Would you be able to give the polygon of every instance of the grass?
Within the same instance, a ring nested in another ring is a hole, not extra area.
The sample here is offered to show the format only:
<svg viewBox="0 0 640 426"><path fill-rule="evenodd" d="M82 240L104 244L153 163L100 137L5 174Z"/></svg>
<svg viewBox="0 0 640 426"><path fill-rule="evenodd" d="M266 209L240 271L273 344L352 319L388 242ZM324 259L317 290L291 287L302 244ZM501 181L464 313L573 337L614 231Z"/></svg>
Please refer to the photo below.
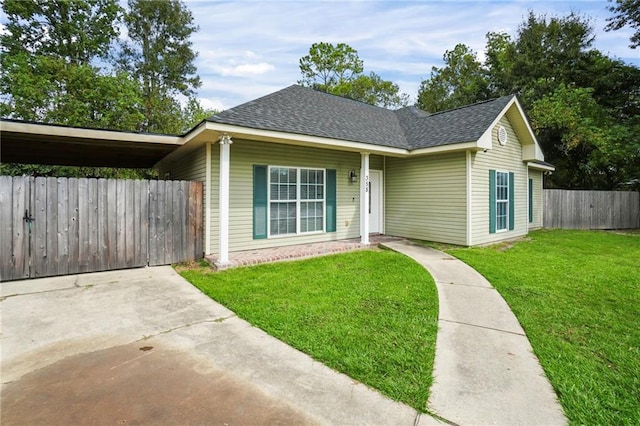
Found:
<svg viewBox="0 0 640 426"><path fill-rule="evenodd" d="M526 332L539 359L556 392L571 424L640 425L640 240L637 233L620 234L603 232L544 230L531 233L528 238L514 244L504 244L483 248L446 250L479 271L496 287L515 313Z"/></svg>
<svg viewBox="0 0 640 426"><path fill-rule="evenodd" d="M390 251L366 250L293 262L279 263L216 272L203 268L190 268L180 271L181 275L205 293L234 311L238 316L309 355L320 362L421 411L425 411L432 379L438 312L437 293L433 280L423 268L404 256Z"/></svg>

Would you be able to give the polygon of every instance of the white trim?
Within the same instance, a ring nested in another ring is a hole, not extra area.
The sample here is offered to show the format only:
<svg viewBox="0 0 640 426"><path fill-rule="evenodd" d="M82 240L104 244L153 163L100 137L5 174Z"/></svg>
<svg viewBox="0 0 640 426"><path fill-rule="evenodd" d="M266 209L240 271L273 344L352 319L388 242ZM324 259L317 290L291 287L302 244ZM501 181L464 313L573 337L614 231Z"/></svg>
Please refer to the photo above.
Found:
<svg viewBox="0 0 640 426"><path fill-rule="evenodd" d="M327 168L282 166L273 165L267 165L267 239L288 237L292 237L326 233L327 211L326 213ZM272 235L270 226L271 222L270 207L272 202L283 202L296 203L296 228L295 233L281 234ZM296 200L271 200L271 170L274 169L296 169ZM302 200L300 192L301 184L301 170L323 171L323 199L308 199ZM318 230L302 232L300 229L301 223L300 206L302 202L322 202L323 210L322 230Z"/></svg>
<svg viewBox="0 0 640 426"><path fill-rule="evenodd" d="M472 238L473 234L472 229L472 211L473 213L472 204L473 195L472 190L472 174L471 155L471 151L467 150L466 153L466 205L466 215L467 213L466 222L467 227L466 238L466 246L472 246Z"/></svg>
<svg viewBox="0 0 640 426"><path fill-rule="evenodd" d="M224 135L219 138L220 150L220 162L219 166L220 170L219 183L219 247L218 266L224 266L229 264L229 202L230 170L230 146L233 142L229 135Z"/></svg>
<svg viewBox="0 0 640 426"><path fill-rule="evenodd" d="M526 225L527 233L533 222L533 220L529 220L530 200L532 198L532 194L528 194L533 191L531 187L530 189L529 178L529 169L527 166L526 173L526 199ZM531 215L531 219L533 219L533 215Z"/></svg>
<svg viewBox="0 0 640 426"><path fill-rule="evenodd" d="M161 134L141 133L120 131L101 129L90 129L48 124L23 122L17 122L6 120L0 120L2 132L22 133L26 134L35 135L55 136L67 138L90 139L110 141L116 141L140 143L183 145L185 139L180 136L173 136Z"/></svg>
<svg viewBox="0 0 640 426"><path fill-rule="evenodd" d="M407 155L409 151L402 148L386 147L373 144L322 137L276 131L256 129L233 125L207 122L206 130L212 130L221 133L227 133L231 135L235 138L243 138L249 140L256 140L262 142L274 142L295 145L308 146L326 148L355 152L360 152L364 150L374 153L401 156ZM187 135L188 140L193 139Z"/></svg>
<svg viewBox="0 0 640 426"><path fill-rule="evenodd" d="M386 156L383 156L383 184L382 201L383 205L382 212L382 227L381 225L382 230L382 234L386 234Z"/></svg>
<svg viewBox="0 0 640 426"><path fill-rule="evenodd" d="M370 177L374 174L378 176L378 181L379 185L378 190L378 224L377 228L379 233L384 234L384 219L383 215L384 209L384 200L383 196L384 192L384 175L382 170L370 169L369 173ZM371 230L371 223L369 223L370 232Z"/></svg>
<svg viewBox="0 0 640 426"><path fill-rule="evenodd" d="M361 243L365 245L369 244L369 189L369 152L361 152L361 168L360 191L360 225Z"/></svg>
<svg viewBox="0 0 640 426"><path fill-rule="evenodd" d="M211 154L211 142L207 142L205 146L205 198L205 215L204 219L205 245L204 250L206 255L212 254L211 243L211 188L212 184L211 161L212 161Z"/></svg>
<svg viewBox="0 0 640 426"><path fill-rule="evenodd" d="M509 231L510 225L509 217L510 207L510 203L515 202L509 198L510 191L509 172L507 171L496 170L495 189L495 201L496 205L495 209L496 213L495 221L496 227L496 233L505 232ZM507 178L507 184L506 215L505 228L498 228L498 202L504 203L506 201L498 199L498 174L506 174ZM515 196L515 187L514 190L514 198ZM514 186L515 184L515 176L514 178ZM515 221L515 214L514 216L514 223ZM515 228L515 222L514 224L514 230Z"/></svg>
<svg viewBox="0 0 640 426"><path fill-rule="evenodd" d="M476 141L470 141L468 142L458 143L425 148L421 148L414 150L410 151L406 151L406 156L422 155L435 154L446 152L455 152L467 150L472 149L480 150L481 149Z"/></svg>
<svg viewBox="0 0 640 426"><path fill-rule="evenodd" d="M527 167L533 169L533 170L544 171L548 171L552 172L555 171L555 167L532 162L527 162Z"/></svg>

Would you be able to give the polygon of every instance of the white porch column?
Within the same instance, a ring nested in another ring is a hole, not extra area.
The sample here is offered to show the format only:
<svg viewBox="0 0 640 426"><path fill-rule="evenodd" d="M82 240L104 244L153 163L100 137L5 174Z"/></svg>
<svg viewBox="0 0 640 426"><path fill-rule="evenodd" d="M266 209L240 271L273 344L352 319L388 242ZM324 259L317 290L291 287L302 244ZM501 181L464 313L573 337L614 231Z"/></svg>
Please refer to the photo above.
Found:
<svg viewBox="0 0 640 426"><path fill-rule="evenodd" d="M369 244L369 209L370 197L369 190L370 192L369 177L369 153L366 152L361 153L360 190L360 222L361 244Z"/></svg>
<svg viewBox="0 0 640 426"><path fill-rule="evenodd" d="M205 189L204 200L205 205L204 230L205 235L204 250L206 256L212 253L211 242L211 189L212 185L211 154L211 142L206 142L205 167L205 184L204 191Z"/></svg>
<svg viewBox="0 0 640 426"><path fill-rule="evenodd" d="M230 175L230 146L232 143L231 136L224 134L219 139L220 148L219 179L219 248L218 265L223 266L229 264L229 197Z"/></svg>

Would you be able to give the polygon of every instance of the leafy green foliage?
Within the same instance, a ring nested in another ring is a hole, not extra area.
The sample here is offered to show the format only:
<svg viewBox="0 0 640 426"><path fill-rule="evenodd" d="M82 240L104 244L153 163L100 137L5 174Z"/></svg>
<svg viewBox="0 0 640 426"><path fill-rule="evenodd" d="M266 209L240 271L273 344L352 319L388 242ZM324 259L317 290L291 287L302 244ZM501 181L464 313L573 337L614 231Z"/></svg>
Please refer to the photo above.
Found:
<svg viewBox="0 0 640 426"><path fill-rule="evenodd" d="M3 9L7 15L6 31L0 37L2 45L0 83L3 103L0 110L3 116L21 119L79 126L133 130L137 121L142 117L138 111L140 104L136 85L124 74L109 75L92 64L94 60L107 58L111 43L118 34L118 29L112 23L120 18L122 10L115 0L46 1L42 0L9 0L3 3Z"/></svg>
<svg viewBox="0 0 640 426"><path fill-rule="evenodd" d="M640 69L608 57L592 47L594 41L593 30L589 21L573 13L563 17L538 16L530 12L513 38L505 33L488 32L484 64L479 63L474 53L466 46L460 45L445 54L445 67L432 69L431 78L422 82L417 105L431 112L457 107L494 97L516 94L528 113L538 140L545 155L545 160L557 166L557 171L545 179L546 186L573 189L619 189L640 176Z"/></svg>
<svg viewBox="0 0 640 426"><path fill-rule="evenodd" d="M626 26L636 29L630 38L631 43L630 47L636 49L640 44L640 0L615 0L615 6L610 6L609 10L615 13L613 17L606 19L610 22L605 29L608 31L618 30Z"/></svg>
<svg viewBox="0 0 640 426"><path fill-rule="evenodd" d="M451 51L446 51L443 57L445 64L442 68L432 67L430 78L421 83L418 93L417 105L422 109L431 112L437 112L447 110L490 98L486 72L477 58L476 53L464 44L459 44Z"/></svg>
<svg viewBox="0 0 640 426"><path fill-rule="evenodd" d="M351 81L358 75L363 72L363 62L359 57L357 51L347 44L339 43L335 47L332 43L320 42L312 44L309 50L309 54L303 57L299 61L299 65L302 77L299 83L306 86L313 87L318 90L327 91L332 87Z"/></svg>
<svg viewBox="0 0 640 426"><path fill-rule="evenodd" d="M176 98L179 94L190 98L201 84L194 62L197 55L192 49L190 38L199 28L194 24L192 14L180 0L155 1L151 0L130 0L128 4L129 8L124 18L130 41L123 43L121 54L117 62L120 68L128 72L139 82L142 95L142 107L144 118L138 129L142 131L175 134L185 130L185 123L180 119L182 115L181 107Z"/></svg>
<svg viewBox="0 0 640 426"><path fill-rule="evenodd" d="M383 107L399 107L408 105L408 95L401 93L398 85L390 81L383 80L380 76L373 72L368 75L363 74L363 62L359 57L357 51L350 46L343 43L334 44L323 42L312 44L308 54L300 59L299 63L302 79L297 83L319 90L366 103Z"/></svg>
<svg viewBox="0 0 640 426"><path fill-rule="evenodd" d="M376 388L390 397L408 404L421 411L425 411L431 382L437 330L438 305L435 284L424 268L400 254L388 251L372 251L368 250L300 261L256 266L211 273L209 269L196 269L181 271L183 276L206 294L230 308L239 316L329 366L365 384Z"/></svg>
<svg viewBox="0 0 640 426"><path fill-rule="evenodd" d="M178 0L162 2L131 1L126 15L117 0L7 0L1 4L7 16L6 31L0 35L0 114L4 117L73 126L131 131L143 130L176 134L185 132L214 111L206 111L198 102L193 91L200 84L193 61L195 55L191 50L190 35L197 30L190 13ZM156 172L148 170L135 171L105 168L67 167L3 164L2 173L15 175L28 174L51 176L154 177ZM125 46L121 58L127 65L114 68L110 63L122 18L126 21L131 42ZM176 96L187 96L187 103L183 106L176 100Z"/></svg>
<svg viewBox="0 0 640 426"><path fill-rule="evenodd" d="M538 16L531 12L518 29L517 37L513 40L505 34L488 33L487 38L487 69L491 84L496 90L495 95L506 95L515 93L519 95L524 106L530 108L534 100L552 91L561 83L569 84L578 83L576 76L582 65L582 57L585 51L591 47L594 40L593 31L588 21L573 13L565 17L554 17Z"/></svg>
<svg viewBox="0 0 640 426"><path fill-rule="evenodd" d="M640 377L638 373L640 357L640 269L637 262L640 257L640 237L637 233L627 235L602 232L552 230L532 232L528 240L521 241L508 248L503 245L481 248L447 250L452 254L466 262L483 274L498 290L513 310L524 329L572 424L640 424Z"/></svg>
<svg viewBox="0 0 640 426"><path fill-rule="evenodd" d="M24 52L41 55L52 55L71 64L88 64L95 58L104 58L108 56L111 42L119 33L117 27L112 24L118 21L122 11L116 0L5 0L2 7L7 16L6 30L0 37L3 48L11 53Z"/></svg>
<svg viewBox="0 0 640 426"><path fill-rule="evenodd" d="M94 178L119 179L158 179L158 174L156 170L100 167L70 166L57 166L24 164L4 163L0 165L0 175L11 176L21 176L25 175L32 176L57 177Z"/></svg>
<svg viewBox="0 0 640 426"><path fill-rule="evenodd" d="M408 95L401 93L398 85L390 81L384 80L373 71L368 75L360 75L348 82L343 83L329 89L330 93L340 96L356 100L373 105L389 108L393 107L406 106L408 103Z"/></svg>

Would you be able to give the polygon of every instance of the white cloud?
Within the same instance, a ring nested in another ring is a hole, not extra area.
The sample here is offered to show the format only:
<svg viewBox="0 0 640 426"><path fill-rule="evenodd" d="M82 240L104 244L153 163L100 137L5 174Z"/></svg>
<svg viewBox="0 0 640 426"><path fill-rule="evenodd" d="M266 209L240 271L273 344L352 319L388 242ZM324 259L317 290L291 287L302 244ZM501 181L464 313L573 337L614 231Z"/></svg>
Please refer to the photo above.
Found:
<svg viewBox="0 0 640 426"><path fill-rule="evenodd" d="M221 75L226 76L247 76L258 75L266 73L275 69L275 67L271 64L263 62L252 64L242 64L231 67L222 67L220 71Z"/></svg>
<svg viewBox="0 0 640 426"><path fill-rule="evenodd" d="M220 99L198 98L199 101L202 107L206 109L211 110L221 111L225 109L224 103Z"/></svg>
<svg viewBox="0 0 640 426"><path fill-rule="evenodd" d="M192 38L194 50L199 53L196 63L203 84L198 93L202 101L217 109L227 109L293 84L300 78L298 60L308 52L311 43L322 41L335 43L344 42L357 49L367 72L373 71L400 86L401 90L415 98L421 80L428 77L432 66L441 66L444 52L459 43L467 44L483 59L487 31L503 31L514 36L518 27L532 8L536 14L565 15L572 11L592 17L597 37L594 48L640 66L640 51L628 49L630 29L607 33L603 31L608 16L607 1L496 0L455 1L451 0L385 1L374 0L362 1L240 1L186 0L200 29ZM7 22L0 10L0 22Z"/></svg>
<svg viewBox="0 0 640 426"><path fill-rule="evenodd" d="M487 31L500 31L515 35L518 27L532 8L536 14L565 15L572 11L594 17L597 35L595 47L618 57L640 64L637 52L628 49L628 33L602 33L608 11L602 1L556 1L482 0L458 2L459 1L406 1L282 2L189 2L202 29L195 47L205 46L212 54L201 54L198 65L203 81L214 80L200 91L207 97L223 100L225 107L231 107L293 84L300 78L298 60L307 53L311 43L322 41L346 43L358 50L367 72L373 71L399 85L402 91L415 98L421 80L428 77L432 66L441 66L444 52L459 43L468 44L483 60ZM207 24L218 21L219 26Z"/></svg>

